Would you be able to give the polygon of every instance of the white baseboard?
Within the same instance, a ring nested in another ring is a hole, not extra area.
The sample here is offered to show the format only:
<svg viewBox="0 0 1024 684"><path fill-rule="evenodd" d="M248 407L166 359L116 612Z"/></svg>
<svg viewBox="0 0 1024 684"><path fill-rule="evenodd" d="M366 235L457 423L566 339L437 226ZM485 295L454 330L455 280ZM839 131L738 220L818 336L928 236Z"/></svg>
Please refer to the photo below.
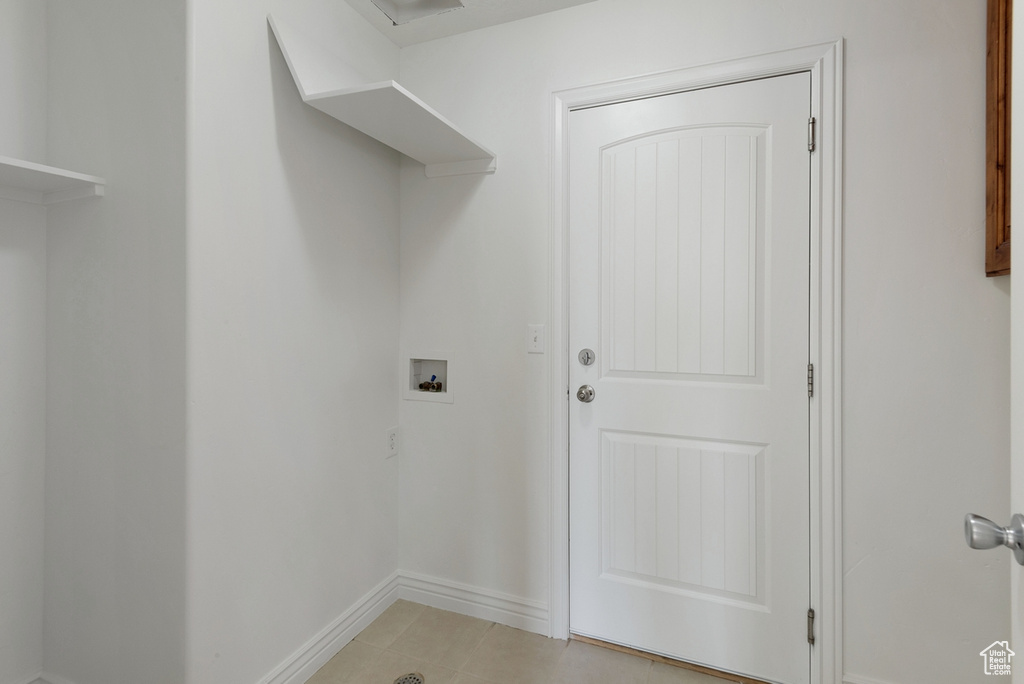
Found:
<svg viewBox="0 0 1024 684"><path fill-rule="evenodd" d="M302 684L306 681L397 599L398 577L396 572L366 595L296 651L270 673L260 680L258 684Z"/></svg>
<svg viewBox="0 0 1024 684"><path fill-rule="evenodd" d="M407 571L400 571L398 581L398 597L425 605L491 621L547 636L549 632L549 609L545 603Z"/></svg>
<svg viewBox="0 0 1024 684"><path fill-rule="evenodd" d="M545 635L549 628L549 610L544 603L416 573L398 571L387 578L297 650L271 672L259 680L259 684L303 684L388 607L400 598L432 607L483 619ZM14 684L75 684L64 678L44 672ZM849 680L846 684L886 684L867 680Z"/></svg>
<svg viewBox="0 0 1024 684"><path fill-rule="evenodd" d="M546 635L548 631L548 607L543 603L415 573L399 571L384 581L296 651L270 673L260 680L258 684L303 684L361 631L398 599L403 599L429 606L487 620ZM37 684L72 684L64 681L44 681Z"/></svg>

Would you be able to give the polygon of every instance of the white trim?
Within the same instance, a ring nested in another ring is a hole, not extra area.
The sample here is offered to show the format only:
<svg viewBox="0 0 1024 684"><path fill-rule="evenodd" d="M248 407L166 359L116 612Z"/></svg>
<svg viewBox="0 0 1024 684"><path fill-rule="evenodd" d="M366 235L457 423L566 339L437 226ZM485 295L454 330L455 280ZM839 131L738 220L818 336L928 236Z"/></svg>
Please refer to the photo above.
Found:
<svg viewBox="0 0 1024 684"><path fill-rule="evenodd" d="M400 571L398 582L399 587L397 597L432 607L483 619L541 634L548 634L549 616L548 606L541 602L412 572Z"/></svg>
<svg viewBox="0 0 1024 684"><path fill-rule="evenodd" d="M270 673L259 680L259 684L301 684L305 682L398 598L398 574L394 573L291 655ZM49 684L66 684L62 682L52 682Z"/></svg>
<svg viewBox="0 0 1024 684"><path fill-rule="evenodd" d="M544 603L481 588L410 572L398 571L381 583L287 658L271 672L259 680L259 684L303 684L374 620L399 598L429 606L487 620L538 633L546 633L548 622L548 609ZM40 675L43 679L38 683L32 680L21 684L73 684L67 681Z"/></svg>
<svg viewBox="0 0 1024 684"><path fill-rule="evenodd" d="M812 683L829 684L842 681L842 542L841 453L842 237L843 43L833 42L552 93L553 127L551 143L551 229L550 422L550 513L549 636L566 639L569 630L568 513L568 371L567 232L568 114L573 109L803 71L810 71L813 87L812 110L818 124L819 138L812 168L812 340L811 357L820 380L812 404L812 447L820 458L812 459L811 602L819 616L816 648L812 649Z"/></svg>

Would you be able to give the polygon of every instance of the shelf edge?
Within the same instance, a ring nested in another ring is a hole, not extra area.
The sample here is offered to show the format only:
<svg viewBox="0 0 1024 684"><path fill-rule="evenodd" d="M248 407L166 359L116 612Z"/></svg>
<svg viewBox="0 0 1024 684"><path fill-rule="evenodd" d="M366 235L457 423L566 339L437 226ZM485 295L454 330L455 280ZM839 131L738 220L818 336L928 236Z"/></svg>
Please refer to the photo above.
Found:
<svg viewBox="0 0 1024 684"><path fill-rule="evenodd" d="M427 172L428 177L495 172L497 155L491 150L468 135L450 120L393 79L349 87L334 89L308 94L304 99L306 103L374 138L411 158L417 158L405 150L392 146L387 140L383 140L372 133L330 111L325 105L333 101L374 91L391 90L404 98L430 118L438 122L477 149L480 155L479 159L460 159L455 161L430 164L418 159L426 167L436 167L433 172Z"/></svg>
<svg viewBox="0 0 1024 684"><path fill-rule="evenodd" d="M429 164L425 165L425 175L431 178L463 175L486 174L494 174L497 169L497 161L496 157L474 160L445 163Z"/></svg>
<svg viewBox="0 0 1024 684"><path fill-rule="evenodd" d="M50 205L74 200L105 196L105 186L101 184L92 184L90 185L82 186L53 191L46 193L42 193L41 204Z"/></svg>
<svg viewBox="0 0 1024 684"><path fill-rule="evenodd" d="M374 90L391 89L403 96L425 113L479 150L482 158L425 164L425 173L429 177L495 173L497 154L464 133L459 127L394 80L367 83L335 55L326 52L314 44L304 44L300 35L268 14L267 19L303 102L372 137L413 159L407 152L337 116L321 106L332 99ZM328 83L346 83L342 88L322 88ZM322 87L316 89L314 82ZM354 85L346 85L354 80ZM326 74L334 76L329 79Z"/></svg>
<svg viewBox="0 0 1024 684"><path fill-rule="evenodd" d="M42 173L51 176L100 185L105 185L106 181L103 178L29 161L4 156L0 156L0 166L4 166L36 172Z"/></svg>
<svg viewBox="0 0 1024 684"><path fill-rule="evenodd" d="M0 156L0 170L7 169L17 175L21 173L28 177L16 178L10 182L0 182L0 198L8 200L41 205L46 205L83 198L104 195L106 182L103 178L15 158ZM57 181L63 186L50 189L37 189L37 184L33 182L32 177L40 175Z"/></svg>

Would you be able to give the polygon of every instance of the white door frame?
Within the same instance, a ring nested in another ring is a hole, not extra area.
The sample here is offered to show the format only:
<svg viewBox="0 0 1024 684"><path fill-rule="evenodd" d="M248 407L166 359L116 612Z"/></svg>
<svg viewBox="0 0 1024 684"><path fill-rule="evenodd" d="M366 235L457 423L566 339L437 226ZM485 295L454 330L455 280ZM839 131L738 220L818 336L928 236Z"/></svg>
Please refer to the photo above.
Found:
<svg viewBox="0 0 1024 684"><path fill-rule="evenodd" d="M816 122L816 148L811 160L810 356L815 369L814 397L810 401L811 602L816 612L816 645L812 650L811 681L820 684L842 683L842 429L842 362L842 199L843 45L840 41L561 91L552 94L553 114L551 188L552 195L550 369L551 427L549 636L565 639L569 633L569 570L568 381L570 352L568 346L568 153L567 149L569 113L575 109L798 72L809 72L812 80L811 110Z"/></svg>

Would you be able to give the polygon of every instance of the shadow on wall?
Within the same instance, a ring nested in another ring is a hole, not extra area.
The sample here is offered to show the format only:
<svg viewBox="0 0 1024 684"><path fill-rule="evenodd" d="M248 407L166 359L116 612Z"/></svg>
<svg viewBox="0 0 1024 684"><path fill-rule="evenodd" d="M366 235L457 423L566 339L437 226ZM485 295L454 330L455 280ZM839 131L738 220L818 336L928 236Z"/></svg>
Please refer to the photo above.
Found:
<svg viewBox="0 0 1024 684"><path fill-rule="evenodd" d="M308 262L326 294L357 291L364 286L363 270L371 267L397 269L398 229L398 173L400 154L304 103L296 87L279 46L268 24L267 30L277 146L289 201L279 214L268 216L267 228L273 230L292 230L299 228L306 243ZM338 288L339 274L346 287Z"/></svg>

